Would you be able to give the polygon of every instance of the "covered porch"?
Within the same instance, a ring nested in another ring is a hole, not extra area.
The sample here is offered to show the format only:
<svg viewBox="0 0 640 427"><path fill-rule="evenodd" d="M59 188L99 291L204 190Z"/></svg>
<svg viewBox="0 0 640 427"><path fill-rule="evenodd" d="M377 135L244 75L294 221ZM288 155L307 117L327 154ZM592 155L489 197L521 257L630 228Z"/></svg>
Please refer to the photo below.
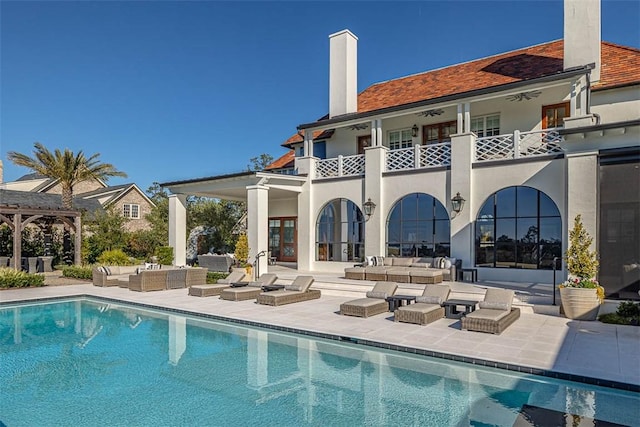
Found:
<svg viewBox="0 0 640 427"><path fill-rule="evenodd" d="M268 271L269 259L267 255L270 250L269 233L269 219L273 217L298 217L298 197L307 181L307 177L261 172L244 172L240 173L164 183L160 184L172 193L169 197L169 245L174 248L174 265L186 265L186 241L187 237L186 220L186 201L188 196L195 196L235 201L247 203L247 233L249 248L249 263L256 263L255 270L263 273Z"/></svg>

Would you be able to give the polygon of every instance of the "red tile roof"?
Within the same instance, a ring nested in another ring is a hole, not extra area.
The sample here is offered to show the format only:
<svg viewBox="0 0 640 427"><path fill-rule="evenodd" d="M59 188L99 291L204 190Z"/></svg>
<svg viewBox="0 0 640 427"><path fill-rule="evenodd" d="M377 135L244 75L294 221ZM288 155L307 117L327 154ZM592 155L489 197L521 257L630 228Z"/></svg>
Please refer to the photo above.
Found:
<svg viewBox="0 0 640 427"><path fill-rule="evenodd" d="M279 169L292 166L295 158L295 154L294 150L291 150L265 167L265 170Z"/></svg>
<svg viewBox="0 0 640 427"><path fill-rule="evenodd" d="M379 83L372 85L358 95L358 113L374 111L380 109L433 99L541 77L554 74L563 71L563 40L551 42L443 68ZM640 82L640 49L622 46L607 42L601 42L601 80L593 85L593 90L600 90ZM299 135L293 135L283 145L303 141Z"/></svg>

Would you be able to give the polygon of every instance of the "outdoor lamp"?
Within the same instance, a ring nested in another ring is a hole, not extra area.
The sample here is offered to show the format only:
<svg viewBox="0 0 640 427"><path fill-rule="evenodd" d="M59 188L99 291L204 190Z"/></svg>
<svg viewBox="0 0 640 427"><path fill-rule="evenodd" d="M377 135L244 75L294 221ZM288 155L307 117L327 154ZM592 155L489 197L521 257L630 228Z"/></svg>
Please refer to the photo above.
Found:
<svg viewBox="0 0 640 427"><path fill-rule="evenodd" d="M459 192L457 192L456 196L455 196L451 199L452 209L456 214L458 214L462 211L465 201L465 199L461 196Z"/></svg>
<svg viewBox="0 0 640 427"><path fill-rule="evenodd" d="M373 203L369 197L367 202L363 203L364 212L367 217L367 221L373 213L374 213L376 205L374 202Z"/></svg>
<svg viewBox="0 0 640 427"><path fill-rule="evenodd" d="M417 137L418 135L419 128L418 127L415 123L412 128L412 137Z"/></svg>

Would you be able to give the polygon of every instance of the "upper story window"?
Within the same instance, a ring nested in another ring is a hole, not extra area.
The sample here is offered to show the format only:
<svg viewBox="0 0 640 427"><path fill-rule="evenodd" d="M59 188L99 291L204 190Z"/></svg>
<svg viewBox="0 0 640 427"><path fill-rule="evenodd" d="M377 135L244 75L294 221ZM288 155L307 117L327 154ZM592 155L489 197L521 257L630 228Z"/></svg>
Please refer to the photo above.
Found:
<svg viewBox="0 0 640 427"><path fill-rule="evenodd" d="M388 135L389 147L392 150L412 147L413 143L412 138L412 129L401 129L403 130L390 131Z"/></svg>
<svg viewBox="0 0 640 427"><path fill-rule="evenodd" d="M317 141L313 143L313 156L322 159L326 159L326 141ZM304 157L304 146L302 145L296 148L296 157Z"/></svg>
<svg viewBox="0 0 640 427"><path fill-rule="evenodd" d="M475 133L479 137L485 137L499 135L500 133L500 116L497 114L491 115L471 118L470 127L471 125L471 131Z"/></svg>
<svg viewBox="0 0 640 427"><path fill-rule="evenodd" d="M545 106L542 107L542 127L543 129L560 127L564 127L564 118L569 117L570 113L570 102L564 102L562 103Z"/></svg>
<svg viewBox="0 0 640 427"><path fill-rule="evenodd" d="M449 121L451 122L446 122L423 126L423 144L429 144L440 143L450 141L450 136L457 132L457 121Z"/></svg>
<svg viewBox="0 0 640 427"><path fill-rule="evenodd" d="M124 204L123 207L123 216L126 218L136 219L140 219L140 209L138 204Z"/></svg>

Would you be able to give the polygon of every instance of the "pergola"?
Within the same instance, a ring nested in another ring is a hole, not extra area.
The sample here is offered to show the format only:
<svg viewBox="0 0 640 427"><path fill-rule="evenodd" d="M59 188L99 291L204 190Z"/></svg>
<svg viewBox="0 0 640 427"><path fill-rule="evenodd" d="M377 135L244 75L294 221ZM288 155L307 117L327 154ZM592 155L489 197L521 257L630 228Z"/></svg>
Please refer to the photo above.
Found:
<svg viewBox="0 0 640 427"><path fill-rule="evenodd" d="M81 209L66 209L61 206L61 200L60 195L42 194L18 191L0 190L0 223L6 223L13 232L13 263L12 267L18 270L21 268L22 238L22 232L28 224L44 221L62 223L71 231L75 232L74 259L74 264L81 264L81 246L82 242L81 223L82 210L94 210L94 203L87 204L83 202Z"/></svg>

